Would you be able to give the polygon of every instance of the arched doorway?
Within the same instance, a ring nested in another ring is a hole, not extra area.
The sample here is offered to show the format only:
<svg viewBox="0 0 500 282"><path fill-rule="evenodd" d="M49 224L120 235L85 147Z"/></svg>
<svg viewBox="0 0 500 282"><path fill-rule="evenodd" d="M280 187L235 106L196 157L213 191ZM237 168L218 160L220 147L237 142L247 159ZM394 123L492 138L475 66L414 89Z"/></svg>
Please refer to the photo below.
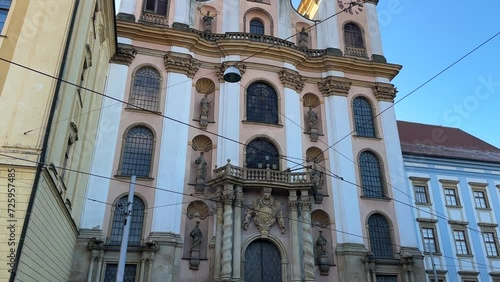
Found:
<svg viewBox="0 0 500 282"><path fill-rule="evenodd" d="M280 252L276 246L268 240L260 239L251 242L245 252L245 282L271 282L282 281L281 266L281 257Z"/></svg>

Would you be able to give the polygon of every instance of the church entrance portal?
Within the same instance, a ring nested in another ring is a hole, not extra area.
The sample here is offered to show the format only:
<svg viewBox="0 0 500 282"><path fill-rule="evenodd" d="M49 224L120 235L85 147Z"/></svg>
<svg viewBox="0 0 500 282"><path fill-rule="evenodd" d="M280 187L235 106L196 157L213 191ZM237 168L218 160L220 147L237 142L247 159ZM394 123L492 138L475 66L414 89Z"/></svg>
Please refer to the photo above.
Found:
<svg viewBox="0 0 500 282"><path fill-rule="evenodd" d="M281 257L278 248L272 243L266 240L259 239L251 243L248 247L245 253L245 282L278 282L282 281L281 270Z"/></svg>

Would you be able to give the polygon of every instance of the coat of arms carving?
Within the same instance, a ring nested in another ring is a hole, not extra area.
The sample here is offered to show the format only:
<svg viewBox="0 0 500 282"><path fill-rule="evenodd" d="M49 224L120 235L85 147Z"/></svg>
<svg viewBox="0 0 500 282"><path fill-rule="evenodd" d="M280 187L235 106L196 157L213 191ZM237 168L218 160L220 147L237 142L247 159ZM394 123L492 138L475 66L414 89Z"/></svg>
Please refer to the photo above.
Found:
<svg viewBox="0 0 500 282"><path fill-rule="evenodd" d="M243 227L246 231L252 218L255 224L262 235L266 235L275 223L277 220L282 233L285 234L285 227L284 223L283 214L280 208L282 204L271 196L271 188L264 188L261 196L255 199L252 208L247 209L245 215L245 219L243 223Z"/></svg>

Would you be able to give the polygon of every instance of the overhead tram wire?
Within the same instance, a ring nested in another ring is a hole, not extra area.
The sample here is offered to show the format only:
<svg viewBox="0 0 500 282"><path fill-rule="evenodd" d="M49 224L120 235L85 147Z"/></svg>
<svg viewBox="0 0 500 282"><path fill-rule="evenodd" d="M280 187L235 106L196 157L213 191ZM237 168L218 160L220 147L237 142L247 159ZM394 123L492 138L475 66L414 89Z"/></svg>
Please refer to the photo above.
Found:
<svg viewBox="0 0 500 282"><path fill-rule="evenodd" d="M217 203L223 201L219 197L211 198L207 198L197 197L192 194L182 193L148 185L136 184L138 186L164 191L181 194L192 197L197 198L201 200L212 201ZM343 234L364 239L370 241L370 237L365 236L344 231L329 227L321 227L324 229ZM102 176L76 170L66 169L73 172L111 180L130 184L130 181L124 181L115 179L108 177ZM38 163L40 162L33 161L12 156L3 154L0 153L0 156L8 157L14 159L34 163ZM466 261L467 263L471 263L480 266L493 269L500 269L500 267L495 267L484 264ZM283 218L288 220L297 222L302 224L307 222L298 219L296 220L291 218L287 216L283 216ZM253 207L246 204L242 202L242 207L256 211ZM442 257L445 257L456 260L461 262L463 259L442 255ZM184 203L173 203L164 206L172 206L176 205L185 204ZM389 244L395 247L405 247L394 243ZM360 186L355 183L347 181L346 182L359 187ZM159 208L163 206L161 206L151 207L154 208ZM109 203L105 203L109 205L114 205Z"/></svg>

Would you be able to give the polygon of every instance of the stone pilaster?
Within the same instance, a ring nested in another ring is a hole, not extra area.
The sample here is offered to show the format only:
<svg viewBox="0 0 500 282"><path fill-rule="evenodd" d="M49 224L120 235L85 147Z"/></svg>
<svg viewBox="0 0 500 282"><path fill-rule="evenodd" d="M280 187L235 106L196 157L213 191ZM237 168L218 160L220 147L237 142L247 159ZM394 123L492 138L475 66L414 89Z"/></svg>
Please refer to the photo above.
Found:
<svg viewBox="0 0 500 282"><path fill-rule="evenodd" d="M215 249L215 253L214 274L214 280L217 281L220 279L221 271L222 246L223 226L223 203L221 200L217 202L216 207L216 228Z"/></svg>
<svg viewBox="0 0 500 282"><path fill-rule="evenodd" d="M110 62L112 63L126 65L126 66L130 66L130 65L135 58L137 52L138 51L131 46L119 46L118 49L115 54L112 58Z"/></svg>
<svg viewBox="0 0 500 282"><path fill-rule="evenodd" d="M349 79L338 77L329 76L318 82L318 86L320 90L324 97L333 96L331 95L347 96L349 92L351 84L353 83L348 80Z"/></svg>
<svg viewBox="0 0 500 282"><path fill-rule="evenodd" d="M241 257L241 231L242 227L241 218L241 210L243 198L242 186L236 186L234 206L234 238L233 243L234 241L233 256L233 281L238 281L241 277L241 271L240 267Z"/></svg>
<svg viewBox="0 0 500 282"><path fill-rule="evenodd" d="M232 266L233 230L233 210L232 206L234 198L233 192L233 188L231 184L225 185L223 193L224 212L223 217L223 225L222 248L222 258L221 262L222 266L221 275L221 281L230 281L232 272Z"/></svg>
<svg viewBox="0 0 500 282"><path fill-rule="evenodd" d="M394 102L394 98L396 97L397 90L395 87L391 86L373 86L372 89L377 100L380 101Z"/></svg>
<svg viewBox="0 0 500 282"><path fill-rule="evenodd" d="M304 269L305 281L315 281L314 257L313 242L312 234L311 215L311 210L312 206L308 196L305 196L306 199L302 199L300 203L302 221L303 251L303 259ZM302 191L307 195L308 191Z"/></svg>
<svg viewBox="0 0 500 282"><path fill-rule="evenodd" d="M165 67L168 72L172 72L184 74L190 78L193 78L200 67L200 63L190 55L188 54L176 53L172 52L168 52L164 57L164 61Z"/></svg>
<svg viewBox="0 0 500 282"><path fill-rule="evenodd" d="M295 195L296 191L293 191L289 198L289 206L290 228L291 243L292 251L291 249L292 275L292 281L301 281L301 277L300 254L299 244L298 229L298 205L297 196Z"/></svg>
<svg viewBox="0 0 500 282"><path fill-rule="evenodd" d="M300 74L296 71L295 71L285 68L278 72L278 73L283 86L294 90L298 93L299 93L303 90L304 84L304 80Z"/></svg>

